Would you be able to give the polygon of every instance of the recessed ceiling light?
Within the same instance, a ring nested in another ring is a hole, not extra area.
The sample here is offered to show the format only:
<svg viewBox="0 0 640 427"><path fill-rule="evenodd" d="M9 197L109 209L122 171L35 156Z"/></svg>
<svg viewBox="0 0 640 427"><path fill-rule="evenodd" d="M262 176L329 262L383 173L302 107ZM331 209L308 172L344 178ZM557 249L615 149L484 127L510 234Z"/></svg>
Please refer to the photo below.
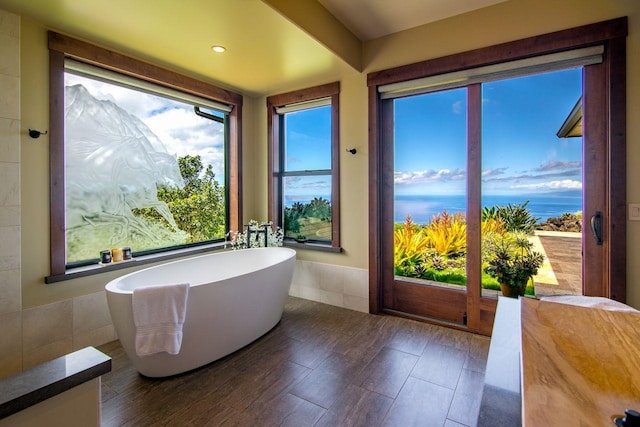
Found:
<svg viewBox="0 0 640 427"><path fill-rule="evenodd" d="M220 45L215 45L210 48L215 52L220 53L221 53L226 51L226 48Z"/></svg>

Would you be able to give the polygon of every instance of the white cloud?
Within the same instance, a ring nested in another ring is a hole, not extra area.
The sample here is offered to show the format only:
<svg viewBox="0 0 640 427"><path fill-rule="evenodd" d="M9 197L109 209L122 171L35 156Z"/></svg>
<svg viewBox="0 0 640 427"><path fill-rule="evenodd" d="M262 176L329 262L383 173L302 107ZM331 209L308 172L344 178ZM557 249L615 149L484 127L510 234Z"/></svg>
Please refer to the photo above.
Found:
<svg viewBox="0 0 640 427"><path fill-rule="evenodd" d="M448 169L415 171L405 172L394 172L394 183L397 185L410 185L415 184L439 182L463 180L466 178L466 172L462 169L458 168L453 170Z"/></svg>
<svg viewBox="0 0 640 427"><path fill-rule="evenodd" d="M509 188L513 189L538 190L577 190L582 189L582 182L574 180L560 180L558 181L551 181L542 183L530 184L524 184L514 185Z"/></svg>
<svg viewBox="0 0 640 427"><path fill-rule="evenodd" d="M218 181L223 181L224 173L224 125L199 116L194 113L193 106L187 104L113 85L106 85L101 82L69 74L66 74L66 85L83 84L95 98L113 102L126 111L142 120L160 140L166 148L167 152L177 157L188 155L200 155L205 166L211 164Z"/></svg>
<svg viewBox="0 0 640 427"><path fill-rule="evenodd" d="M583 162L579 161L547 161L534 170L543 172L557 170L563 170L581 168Z"/></svg>
<svg viewBox="0 0 640 427"><path fill-rule="evenodd" d="M506 167L499 167L501 168L490 169L486 169L482 171L482 177L485 178L494 176L503 175L508 168Z"/></svg>

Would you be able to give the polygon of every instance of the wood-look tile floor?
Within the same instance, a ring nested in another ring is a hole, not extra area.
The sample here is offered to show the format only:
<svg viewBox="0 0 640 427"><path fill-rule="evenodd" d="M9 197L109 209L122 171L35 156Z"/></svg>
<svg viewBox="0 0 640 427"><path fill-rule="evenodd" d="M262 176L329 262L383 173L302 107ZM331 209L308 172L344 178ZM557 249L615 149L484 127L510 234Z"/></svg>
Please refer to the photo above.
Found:
<svg viewBox="0 0 640 427"><path fill-rule="evenodd" d="M362 313L297 298L290 297L280 323L266 335L248 346L227 357L191 372L164 379L150 379L139 375L127 358L118 341L102 345L99 349L113 358L113 371L102 377L102 426L332 426L474 426L479 410L489 341L486 337L397 317Z"/></svg>

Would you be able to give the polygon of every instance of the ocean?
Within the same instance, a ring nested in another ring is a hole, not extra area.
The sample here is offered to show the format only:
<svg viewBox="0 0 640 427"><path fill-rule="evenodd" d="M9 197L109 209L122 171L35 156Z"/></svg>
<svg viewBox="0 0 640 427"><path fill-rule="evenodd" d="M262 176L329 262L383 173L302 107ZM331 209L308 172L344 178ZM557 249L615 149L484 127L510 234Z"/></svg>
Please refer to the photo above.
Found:
<svg viewBox="0 0 640 427"><path fill-rule="evenodd" d="M519 204L529 201L527 208L533 217L539 218L538 222L545 222L548 218L560 216L564 213L575 213L582 210L582 198L580 192L568 192L557 195L553 194L520 196L488 195L483 196L482 207L502 206ZM400 223L404 222L407 214L411 214L413 222L419 224L428 224L434 215L445 210L450 213L465 212L466 208L466 196L462 195L396 195L394 214L394 222Z"/></svg>
<svg viewBox="0 0 640 427"><path fill-rule="evenodd" d="M568 191L556 193L549 193L537 195L508 196L502 195L483 195L483 207L501 206L520 204L529 201L527 208L533 217L540 218L537 222L545 222L548 218L560 216L564 213L575 213L582 210L582 197L580 191ZM428 224L434 215L442 212L446 209L448 213L465 212L466 208L466 196L462 195L396 195L394 215L394 223L404 223L407 214L411 214L414 223L421 224ZM309 203L312 197L296 196L285 198L285 207L291 207L294 202ZM317 196L329 200L331 196Z"/></svg>

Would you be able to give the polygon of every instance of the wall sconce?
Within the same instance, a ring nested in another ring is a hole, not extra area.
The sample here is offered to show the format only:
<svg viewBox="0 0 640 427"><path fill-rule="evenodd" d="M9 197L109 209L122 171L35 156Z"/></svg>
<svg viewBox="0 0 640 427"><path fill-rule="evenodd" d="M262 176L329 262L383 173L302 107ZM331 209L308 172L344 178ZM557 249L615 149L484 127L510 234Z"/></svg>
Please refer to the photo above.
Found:
<svg viewBox="0 0 640 427"><path fill-rule="evenodd" d="M36 139L40 137L41 135L45 135L49 132L48 131L42 132L37 130L29 129L28 132L30 137L34 139Z"/></svg>

